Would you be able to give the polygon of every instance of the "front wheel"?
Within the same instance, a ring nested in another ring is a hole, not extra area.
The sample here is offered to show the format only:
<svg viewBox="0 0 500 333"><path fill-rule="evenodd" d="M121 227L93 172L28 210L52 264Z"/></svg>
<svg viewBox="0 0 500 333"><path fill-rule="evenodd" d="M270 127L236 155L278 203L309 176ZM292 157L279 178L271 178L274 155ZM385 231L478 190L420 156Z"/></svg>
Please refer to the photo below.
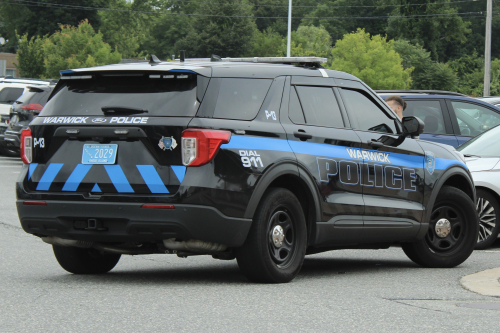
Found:
<svg viewBox="0 0 500 333"><path fill-rule="evenodd" d="M291 281L300 272L305 255L307 239L305 218L299 201L291 191L281 188L272 188L265 193L258 207L250 230L244 245L236 251L237 262L244 275L251 281L267 283L283 283Z"/></svg>
<svg viewBox="0 0 500 333"><path fill-rule="evenodd" d="M477 242L479 225L475 206L472 200L462 191L454 187L444 186L441 190L435 202L429 223L429 229L424 239L416 242L402 244L402 248L407 256L413 261L418 264L425 267L446 268L454 267L462 263L470 256Z"/></svg>
<svg viewBox="0 0 500 333"><path fill-rule="evenodd" d="M53 245L53 251L58 262L62 268L71 273L76 274L101 274L106 273L115 267L121 256L120 254L102 253L95 249L80 248L63 246Z"/></svg>

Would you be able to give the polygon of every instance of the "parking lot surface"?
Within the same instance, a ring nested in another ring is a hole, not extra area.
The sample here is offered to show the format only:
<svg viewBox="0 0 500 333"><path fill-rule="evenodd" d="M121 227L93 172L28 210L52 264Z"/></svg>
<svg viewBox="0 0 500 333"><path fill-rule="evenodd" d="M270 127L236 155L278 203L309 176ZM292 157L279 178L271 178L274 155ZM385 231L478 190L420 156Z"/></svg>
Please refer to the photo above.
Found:
<svg viewBox="0 0 500 333"><path fill-rule="evenodd" d="M290 284L264 285L249 283L240 272L235 261L220 261L204 256L181 259L171 255L123 256L117 267L108 274L95 276L71 275L62 270L53 256L51 247L35 237L27 234L20 227L15 207L15 183L21 164L19 159L0 157L0 196L0 239L2 258L0 262L0 332L40 331L71 332L121 331L125 332L154 330L171 331L253 331L314 332L319 331L412 332L419 331L450 332L491 332L500 330L500 298L482 296L464 289L459 280L464 276L488 269L500 267L500 243L485 251L475 251L465 263L453 269L425 269L413 264L397 246L387 250L343 250L308 256L298 277Z"/></svg>

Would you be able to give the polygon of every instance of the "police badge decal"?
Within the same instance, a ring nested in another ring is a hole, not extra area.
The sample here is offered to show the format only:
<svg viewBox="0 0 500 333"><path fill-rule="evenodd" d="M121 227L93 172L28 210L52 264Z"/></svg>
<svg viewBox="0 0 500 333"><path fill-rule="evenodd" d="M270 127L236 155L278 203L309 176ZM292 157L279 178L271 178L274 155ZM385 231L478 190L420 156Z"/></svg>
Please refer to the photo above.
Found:
<svg viewBox="0 0 500 333"><path fill-rule="evenodd" d="M171 151L177 147L177 143L173 136L171 137L165 137L163 135L159 142L158 146L164 151L168 149Z"/></svg>
<svg viewBox="0 0 500 333"><path fill-rule="evenodd" d="M435 167L435 156L433 152L429 151L425 151L425 167L426 169L429 173L431 175L433 174Z"/></svg>

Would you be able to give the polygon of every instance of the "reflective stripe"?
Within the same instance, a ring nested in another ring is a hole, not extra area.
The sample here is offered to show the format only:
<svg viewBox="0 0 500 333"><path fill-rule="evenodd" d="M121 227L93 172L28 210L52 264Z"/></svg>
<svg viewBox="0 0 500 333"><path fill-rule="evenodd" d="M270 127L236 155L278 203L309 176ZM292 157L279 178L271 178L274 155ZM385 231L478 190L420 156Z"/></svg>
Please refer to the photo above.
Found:
<svg viewBox="0 0 500 333"><path fill-rule="evenodd" d="M88 165L78 164L74 170L69 177L62 189L62 191L76 191L81 182L88 172L92 166L93 165Z"/></svg>
<svg viewBox="0 0 500 333"><path fill-rule="evenodd" d="M183 180L186 172L186 167L184 166L172 165L171 167L172 169L179 181L179 183L182 183Z"/></svg>
<svg viewBox="0 0 500 333"><path fill-rule="evenodd" d="M319 70L323 77L327 78L329 77L327 71L326 73L325 69L321 68L317 69Z"/></svg>
<svg viewBox="0 0 500 333"><path fill-rule="evenodd" d="M41 191L48 191L54 179L64 164L62 163L50 163L39 182L37 186L36 190Z"/></svg>
<svg viewBox="0 0 500 333"><path fill-rule="evenodd" d="M30 180L33 173L38 165L38 163L33 163L29 164L29 167L28 180Z"/></svg>
<svg viewBox="0 0 500 333"><path fill-rule="evenodd" d="M96 182L92 190L90 191L93 192L102 192L100 188Z"/></svg>
<svg viewBox="0 0 500 333"><path fill-rule="evenodd" d="M169 193L168 189L166 188L154 166L152 165L136 165L150 191L153 193Z"/></svg>
<svg viewBox="0 0 500 333"><path fill-rule="evenodd" d="M123 193L134 193L134 191L131 186L121 168L120 165L104 165L105 168L113 184L118 192Z"/></svg>

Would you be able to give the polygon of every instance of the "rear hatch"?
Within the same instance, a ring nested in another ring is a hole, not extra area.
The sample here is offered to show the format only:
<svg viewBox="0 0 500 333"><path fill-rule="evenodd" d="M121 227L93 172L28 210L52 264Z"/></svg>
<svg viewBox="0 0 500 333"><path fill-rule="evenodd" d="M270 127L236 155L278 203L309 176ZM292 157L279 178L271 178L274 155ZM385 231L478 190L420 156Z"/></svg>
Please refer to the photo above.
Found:
<svg viewBox="0 0 500 333"><path fill-rule="evenodd" d="M96 72L83 75L63 77L40 114L30 125L33 139L33 158L26 181L27 189L32 191L67 192L97 195L110 194L120 194L167 195L176 193L183 179L185 171L181 157L181 134L195 115L208 82L208 78L189 72L178 73L164 72Z"/></svg>

